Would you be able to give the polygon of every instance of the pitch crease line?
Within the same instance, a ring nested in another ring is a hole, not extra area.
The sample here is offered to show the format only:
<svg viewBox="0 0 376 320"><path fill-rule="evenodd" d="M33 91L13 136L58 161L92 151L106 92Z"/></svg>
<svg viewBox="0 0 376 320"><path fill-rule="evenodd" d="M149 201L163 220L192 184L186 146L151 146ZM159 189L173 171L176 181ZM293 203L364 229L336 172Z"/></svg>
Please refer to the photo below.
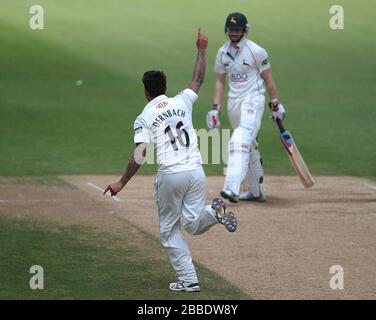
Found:
<svg viewBox="0 0 376 320"><path fill-rule="evenodd" d="M96 189L101 191L103 193L104 191L105 190L96 185L90 182L87 182L88 185ZM115 196L111 196L110 194L106 194L109 196L113 199L119 202L122 202L122 200Z"/></svg>
<svg viewBox="0 0 376 320"><path fill-rule="evenodd" d="M368 184L365 184L366 187L367 185L367 187L376 191L376 186Z"/></svg>

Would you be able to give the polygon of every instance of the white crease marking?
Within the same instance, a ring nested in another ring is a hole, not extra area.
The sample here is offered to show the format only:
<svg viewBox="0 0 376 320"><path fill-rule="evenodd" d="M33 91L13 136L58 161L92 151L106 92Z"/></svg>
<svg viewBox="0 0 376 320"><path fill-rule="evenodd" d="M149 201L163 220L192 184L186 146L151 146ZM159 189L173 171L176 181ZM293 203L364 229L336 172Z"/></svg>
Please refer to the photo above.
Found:
<svg viewBox="0 0 376 320"><path fill-rule="evenodd" d="M87 184L92 187L96 189L101 191L103 193L104 191L105 190L96 185L90 182L87 183ZM110 194L106 194L116 201L121 202L122 202L122 200L115 196L111 196Z"/></svg>
<svg viewBox="0 0 376 320"><path fill-rule="evenodd" d="M364 185L373 190L376 190L376 186L365 183L367 184Z"/></svg>

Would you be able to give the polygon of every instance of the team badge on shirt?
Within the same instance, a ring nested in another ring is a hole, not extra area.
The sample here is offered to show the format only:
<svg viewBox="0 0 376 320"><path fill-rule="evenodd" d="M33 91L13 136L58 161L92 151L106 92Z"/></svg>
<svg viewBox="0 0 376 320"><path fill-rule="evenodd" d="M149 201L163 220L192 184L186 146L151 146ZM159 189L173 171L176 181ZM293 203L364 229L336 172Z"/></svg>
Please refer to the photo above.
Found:
<svg viewBox="0 0 376 320"><path fill-rule="evenodd" d="M262 65L265 65L269 63L268 59L266 59L262 61Z"/></svg>
<svg viewBox="0 0 376 320"><path fill-rule="evenodd" d="M159 109L164 107L169 103L165 101L163 101L161 102L155 107Z"/></svg>
<svg viewBox="0 0 376 320"><path fill-rule="evenodd" d="M134 129L135 134L141 133L142 131L142 127L137 127L139 128Z"/></svg>

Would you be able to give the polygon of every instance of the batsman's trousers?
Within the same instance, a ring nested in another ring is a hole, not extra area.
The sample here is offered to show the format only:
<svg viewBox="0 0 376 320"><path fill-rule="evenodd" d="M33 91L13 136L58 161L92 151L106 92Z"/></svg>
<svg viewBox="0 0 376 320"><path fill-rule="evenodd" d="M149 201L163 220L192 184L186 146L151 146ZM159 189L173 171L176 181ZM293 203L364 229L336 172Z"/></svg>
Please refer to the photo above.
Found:
<svg viewBox="0 0 376 320"><path fill-rule="evenodd" d="M232 191L234 194L239 195L240 191L240 186L247 173L249 166L250 157L249 153L253 145L257 145L256 141L256 137L261 125L261 121L264 110L265 96L261 95L250 95L240 98L233 99L235 98L228 99L228 114L231 125L234 130L230 139L228 149L229 154L228 159L228 163L224 189Z"/></svg>

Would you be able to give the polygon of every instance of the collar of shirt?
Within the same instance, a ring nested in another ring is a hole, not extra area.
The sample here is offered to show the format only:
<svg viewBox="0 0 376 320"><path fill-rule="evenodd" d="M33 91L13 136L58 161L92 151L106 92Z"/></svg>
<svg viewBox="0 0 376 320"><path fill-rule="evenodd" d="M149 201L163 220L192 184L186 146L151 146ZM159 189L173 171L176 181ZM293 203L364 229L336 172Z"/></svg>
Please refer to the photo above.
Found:
<svg viewBox="0 0 376 320"><path fill-rule="evenodd" d="M244 36L237 44L238 49L240 50L245 44L247 40L248 39ZM229 52L229 50L231 46L231 42L229 39L228 44L226 48L226 52Z"/></svg>
<svg viewBox="0 0 376 320"><path fill-rule="evenodd" d="M160 95L156 97L150 101L149 102L146 106L146 108L151 107L151 106L157 104L155 103L159 103L159 102L168 98L166 95Z"/></svg>

